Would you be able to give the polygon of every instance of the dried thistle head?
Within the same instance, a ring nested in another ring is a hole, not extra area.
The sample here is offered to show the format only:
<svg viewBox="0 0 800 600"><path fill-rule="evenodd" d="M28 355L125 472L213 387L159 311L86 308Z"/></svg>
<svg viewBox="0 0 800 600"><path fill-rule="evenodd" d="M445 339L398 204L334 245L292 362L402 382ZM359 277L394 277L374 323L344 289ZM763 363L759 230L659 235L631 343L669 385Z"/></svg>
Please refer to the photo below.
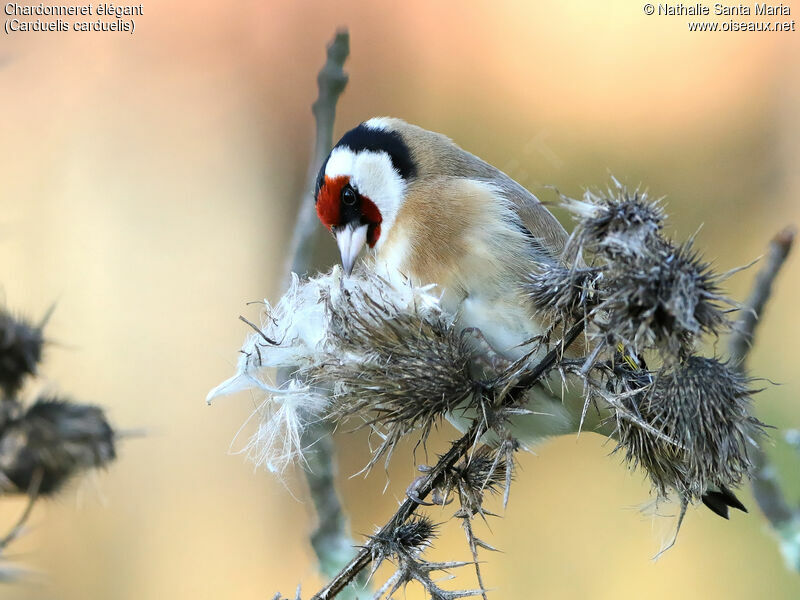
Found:
<svg viewBox="0 0 800 600"><path fill-rule="evenodd" d="M617 181L605 194L587 192L582 200L565 200L565 205L574 212L578 222L568 244L568 253L588 253L591 269L576 265L573 269L546 273L543 277L533 279L533 296L543 305L575 319L589 313L593 324L589 329L596 342L615 348L619 345L636 354L652 349L658 350L665 361L679 360L692 353L697 337L706 334L718 334L729 329L727 314L734 304L721 293L720 284L729 274L718 274L693 248L691 242L676 246L661 235L664 219L663 208L649 200L646 193L630 192Z"/></svg>
<svg viewBox="0 0 800 600"><path fill-rule="evenodd" d="M480 492L488 492L496 494L502 490L505 483L506 468L514 466L507 464L507 457L502 450L502 443L500 448L492 448L484 445L470 457L466 457L462 464L456 466L459 480L463 486L476 494Z"/></svg>
<svg viewBox="0 0 800 600"><path fill-rule="evenodd" d="M727 314L732 303L721 293L720 282L726 277L717 273L687 244L675 248L664 240L642 256L624 257L611 261L605 271L600 294L601 300L595 310L595 324L601 334L613 345L621 344L637 353L650 348L660 350L663 359L680 358L691 353L698 337L703 334L718 334L727 329L729 325Z"/></svg>
<svg viewBox="0 0 800 600"><path fill-rule="evenodd" d="M374 535L370 537L374 568L378 566L385 560L397 560L402 557L417 557L429 547L437 535L438 527L429 517L416 515L387 532L380 530Z"/></svg>
<svg viewBox="0 0 800 600"><path fill-rule="evenodd" d="M473 394L475 386L470 374L471 348L450 320L441 315L403 311L374 297L368 290L355 290L342 302L327 302L327 308L332 325L324 357L317 365L307 371L310 381L318 385L334 384L330 408L331 417L337 420L350 417L360 417L383 436L384 441L376 451L373 461L392 448L399 439L412 431L421 430L424 439L440 418Z"/></svg>
<svg viewBox="0 0 800 600"><path fill-rule="evenodd" d="M534 306L542 313L550 316L556 321L578 320L598 304L597 289L602 273L598 267L579 267L569 268L555 264L541 263L536 272L530 273L526 284L526 290Z"/></svg>
<svg viewBox="0 0 800 600"><path fill-rule="evenodd" d="M102 410L98 407L79 404L53 398L42 398L32 405L22 417L8 424L0 436L0 473L20 492L27 492L33 482L39 480L38 493L47 494L55 492L73 475L82 470L104 466L115 458L115 435Z"/></svg>
<svg viewBox="0 0 800 600"><path fill-rule="evenodd" d="M659 203L651 201L646 193L637 189L632 192L617 181L613 179L613 187L609 187L604 193L586 191L582 200L562 197L563 205L575 215L577 222L567 248L573 253L584 250L594 253L608 256L629 255L636 255L644 253L663 226L664 213Z"/></svg>
<svg viewBox="0 0 800 600"><path fill-rule="evenodd" d="M700 500L709 488L736 488L748 477L752 466L748 453L748 446L754 445L763 425L750 414L752 390L748 379L718 360L693 355L681 364L669 367L657 374L651 385L641 389L640 393L628 394L620 402L627 414L617 414L618 449L623 451L629 465L644 467L659 497L666 497L670 490L676 490L681 499L690 502Z"/></svg>
<svg viewBox="0 0 800 600"><path fill-rule="evenodd" d="M511 440L507 443L503 442L491 446L483 445L472 454L466 456L445 473L434 492L434 500L436 504L448 503L450 495L454 493L458 495L461 506L469 513L469 517L482 513L482 504L486 493L499 494L510 482L513 471L513 453L520 448L516 441Z"/></svg>
<svg viewBox="0 0 800 600"><path fill-rule="evenodd" d="M322 407L333 421L359 416L385 438L373 460L391 449L402 436L419 428L425 437L439 417L470 395L474 387L468 368L471 351L452 323L438 308L438 299L430 293L430 287L416 287L407 282L388 282L373 273L363 272L344 279L338 266L329 274L303 281L297 278L274 310L266 304L261 327L245 341L236 375L210 392L209 399L243 389L256 389L267 397L260 411L266 418L247 450L258 463L286 465L287 460L302 456L300 438L306 424L299 417L304 413L321 418ZM292 368L291 380L279 390L270 383L271 367ZM333 391L327 399L326 389Z"/></svg>
<svg viewBox="0 0 800 600"><path fill-rule="evenodd" d="M372 553L372 573L386 560L395 564L396 570L388 580L372 597L377 599L394 597L395 592L404 587L410 582L415 581L422 585L432 600L452 600L480 595L483 590L454 591L442 589L432 575L470 564L462 561L438 562L430 562L421 558L421 554L429 547L436 536L438 527L428 517L416 515L386 531L382 530L370 538L370 549Z"/></svg>
<svg viewBox="0 0 800 600"><path fill-rule="evenodd" d="M35 374L37 365L41 358L44 339L41 325L33 325L25 320L14 316L4 309L0 309L0 389L7 398L13 396L20 388L26 376Z"/></svg>

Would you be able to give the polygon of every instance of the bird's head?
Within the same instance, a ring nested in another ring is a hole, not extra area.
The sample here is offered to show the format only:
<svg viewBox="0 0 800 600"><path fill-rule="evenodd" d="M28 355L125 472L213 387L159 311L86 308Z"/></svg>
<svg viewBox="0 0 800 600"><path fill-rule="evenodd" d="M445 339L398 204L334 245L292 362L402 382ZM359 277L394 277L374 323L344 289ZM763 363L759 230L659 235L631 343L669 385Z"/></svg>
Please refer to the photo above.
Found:
<svg viewBox="0 0 800 600"><path fill-rule="evenodd" d="M346 133L334 147L321 169L317 181L315 198L317 213L321 221L335 237L340 251L344 271L349 275L357 257L366 244L371 248L379 247L391 228L404 198L408 181L416 175L417 170L408 146L401 135L392 126L392 119L379 119L368 120Z"/></svg>

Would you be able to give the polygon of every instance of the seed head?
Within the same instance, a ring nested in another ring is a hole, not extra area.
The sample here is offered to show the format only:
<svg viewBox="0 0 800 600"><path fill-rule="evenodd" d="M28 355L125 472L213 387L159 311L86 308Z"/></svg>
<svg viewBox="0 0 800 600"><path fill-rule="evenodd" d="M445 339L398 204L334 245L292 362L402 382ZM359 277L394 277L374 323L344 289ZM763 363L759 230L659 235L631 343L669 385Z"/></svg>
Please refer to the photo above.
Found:
<svg viewBox="0 0 800 600"><path fill-rule="evenodd" d="M42 330L40 326L35 326L20 318L15 317L4 309L0 309L0 389L7 398L12 396L19 390L26 376L35 374L37 365L41 358L44 341Z"/></svg>
<svg viewBox="0 0 800 600"><path fill-rule="evenodd" d="M632 192L613 179L613 187L609 187L604 193L586 191L582 200L562 198L564 206L576 216L577 224L568 245L572 251L587 251L605 256L636 255L645 253L663 226L664 212L659 204L649 200L647 193L636 190Z"/></svg>
<svg viewBox="0 0 800 600"><path fill-rule="evenodd" d="M535 307L556 320L580 319L590 310L597 305L598 298L597 289L601 275L601 269L594 267L590 268L582 267L569 268L559 265L554 265L542 263L538 271L530 274L526 283L527 291Z"/></svg>
<svg viewBox="0 0 800 600"><path fill-rule="evenodd" d="M416 287L407 282L390 283L373 273L359 273L344 279L338 266L331 273L307 280L293 279L293 285L274 309L266 303L261 326L245 340L236 375L211 391L207 399L244 389L255 389L267 396L259 411L265 418L247 450L257 462L276 466L279 471L292 459L303 456L299 441L305 425L302 414L335 421L355 416L374 428L384 438L369 465L386 453L388 458L396 442L407 433L420 429L425 437L441 416L472 393L474 385L469 373L470 348L447 316L438 308L438 299L430 293L430 287ZM271 367L292 368L292 379L279 389L270 384Z"/></svg>
<svg viewBox="0 0 800 600"><path fill-rule="evenodd" d="M441 417L471 395L475 385L470 375L471 351L466 341L449 320L439 315L427 315L414 311L401 310L370 295L364 290L356 290L343 302L328 302L327 310L332 324L325 357L309 373L311 381L317 385L334 384L330 412L335 420L356 416L378 429L384 440L375 451L372 463L384 453L390 453L395 443L403 436L415 430L421 430L424 438Z"/></svg>
<svg viewBox="0 0 800 600"><path fill-rule="evenodd" d="M437 534L438 525L426 516L414 516L388 533L384 533L380 531L370 538L372 542L372 549L377 562L387 559L409 556L415 557L422 553L431 543Z"/></svg>
<svg viewBox="0 0 800 600"><path fill-rule="evenodd" d="M6 426L0 438L0 472L20 492L27 492L32 482L40 477L39 494L48 494L55 492L73 475L82 470L104 466L115 458L115 434L100 408L53 398L42 398L30 407L20 419L13 421Z"/></svg>
<svg viewBox="0 0 800 600"><path fill-rule="evenodd" d="M762 424L750 415L752 390L748 379L718 360L692 355L683 364L671 366L656 375L653 383L638 394L627 395L621 403L629 414L636 415L640 420L617 416L619 448L624 451L626 459L632 466L640 465L645 468L656 492L665 498L670 490L676 490L681 498L691 502L699 500L709 488L736 488L749 476L751 464L747 451L761 432Z"/></svg>
<svg viewBox="0 0 800 600"><path fill-rule="evenodd" d="M595 322L601 334L613 345L621 344L637 353L653 348L660 351L663 358L681 358L690 354L699 335L711 333L719 334L728 327L726 304L733 305L721 293L719 285L724 277L713 271L688 244L675 248L665 242L656 245L645 255L620 258L610 262L604 272L600 302L595 311Z"/></svg>

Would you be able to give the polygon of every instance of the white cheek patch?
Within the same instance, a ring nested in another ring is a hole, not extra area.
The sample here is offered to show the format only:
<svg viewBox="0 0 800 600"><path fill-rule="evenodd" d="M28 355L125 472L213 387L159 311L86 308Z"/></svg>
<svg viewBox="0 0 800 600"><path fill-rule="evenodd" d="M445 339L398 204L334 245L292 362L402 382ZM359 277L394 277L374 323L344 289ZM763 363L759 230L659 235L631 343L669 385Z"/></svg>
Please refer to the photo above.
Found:
<svg viewBox="0 0 800 600"><path fill-rule="evenodd" d="M351 184L358 193L368 198L377 206L382 218L381 234L376 247L380 248L394 222L405 193L405 184L399 173L394 168L387 152L363 151L355 153L347 147L333 149L326 166L325 173L327 177L348 176Z"/></svg>
<svg viewBox="0 0 800 600"><path fill-rule="evenodd" d="M384 152L373 152L365 151L356 155L354 172L351 181L358 192L371 200L378 208L382 216L381 235L376 245L379 250L394 222L405 194L405 183L401 176L394 168L388 154Z"/></svg>

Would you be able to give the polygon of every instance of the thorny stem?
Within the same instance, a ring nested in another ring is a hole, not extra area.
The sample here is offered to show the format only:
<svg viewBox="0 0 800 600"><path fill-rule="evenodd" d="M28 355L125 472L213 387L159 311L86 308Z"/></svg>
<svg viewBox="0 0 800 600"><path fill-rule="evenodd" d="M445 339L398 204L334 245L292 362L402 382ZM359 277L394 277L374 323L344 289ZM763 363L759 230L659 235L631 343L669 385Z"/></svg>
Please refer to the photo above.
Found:
<svg viewBox="0 0 800 600"><path fill-rule="evenodd" d="M312 106L316 124L314 150L292 238L286 273L305 274L309 269L314 249L320 229L311 196L315 187L317 174L333 144L333 132L337 101L348 83L348 75L342 70L349 53L349 32L340 29L327 49L327 59L317 77L318 97ZM330 423L318 420L303 430L302 443L305 449L306 478L317 516L318 524L311 537L311 542L318 559L321 573L330 577L352 556L354 543L347 532L347 524L334 483L336 469ZM291 373L291 369L279 369L277 376L278 385L284 383Z"/></svg>
<svg viewBox="0 0 800 600"><path fill-rule="evenodd" d="M441 476L469 451L480 426L476 421L460 439L453 443L447 453L441 457L435 466L421 481L416 487L417 501L407 497L397 511L375 536L377 538L384 538L405 522L416 510L420 505L419 500L423 500L432 492ZM325 588L313 596L311 600L329 600L337 595L364 569L369 565L372 559L372 543L368 542L351 562L335 576Z"/></svg>
<svg viewBox="0 0 800 600"><path fill-rule="evenodd" d="M800 510L796 510L787 502L774 468L763 450L759 447L753 450L751 456L754 466L752 478L753 493L757 503L772 527L782 539L782 550L787 561L793 569L800 571ZM757 275L751 293L742 310L742 315L736 325L729 341L730 361L740 369L744 370L747 357L752 346L756 326L762 317L765 306L771 294L773 282L791 250L796 233L793 228L786 228L775 236L771 242L766 262Z"/></svg>
<svg viewBox="0 0 800 600"><path fill-rule="evenodd" d="M478 442L484 429L484 422L479 417L472 424L465 434L453 443L447 452L438 460L436 464L415 486L415 498L407 497L390 519L372 539L385 539L398 527L404 523L421 506L420 501L424 500L436 487L444 474L448 471L463 457L467 455L472 447ZM375 542L370 541L366 543L356 557L333 578L328 585L313 596L311 600L329 600L335 597L365 569L372 563L372 550ZM562 350L572 344L583 331L584 325L582 320L572 327L567 333L562 343L551 350L533 369L526 373L520 381L524 381L526 387L530 387L549 370L553 367L562 354ZM520 389L518 384L512 391Z"/></svg>

